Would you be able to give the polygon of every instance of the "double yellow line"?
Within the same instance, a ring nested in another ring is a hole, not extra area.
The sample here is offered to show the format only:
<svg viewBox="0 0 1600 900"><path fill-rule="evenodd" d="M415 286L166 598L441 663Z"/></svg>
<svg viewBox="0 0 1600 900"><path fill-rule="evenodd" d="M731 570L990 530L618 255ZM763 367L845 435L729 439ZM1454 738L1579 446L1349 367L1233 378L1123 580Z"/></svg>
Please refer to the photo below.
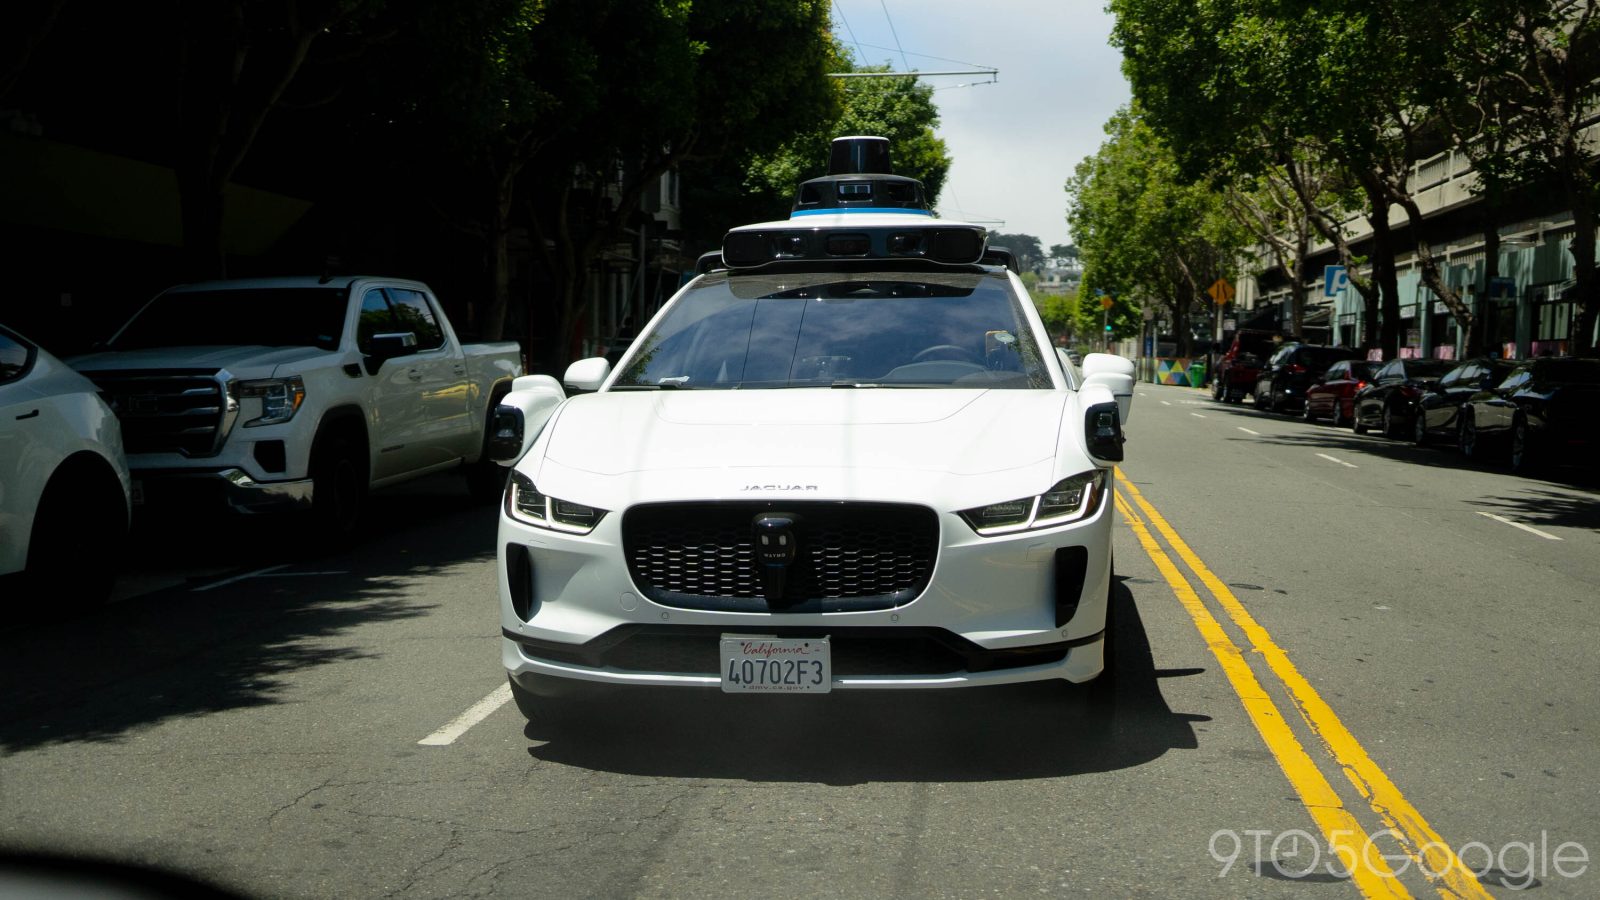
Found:
<svg viewBox="0 0 1600 900"><path fill-rule="evenodd" d="M1151 525L1201 582L1287 691L1300 717L1442 898L1491 898L1472 873L1387 776L1266 631L1119 469L1116 502L1129 526L1199 630L1262 737L1325 838L1330 851L1348 869L1355 884L1367 898L1411 896L1382 855L1371 853L1371 835L1347 808L1254 673L1245 656L1150 530Z"/></svg>

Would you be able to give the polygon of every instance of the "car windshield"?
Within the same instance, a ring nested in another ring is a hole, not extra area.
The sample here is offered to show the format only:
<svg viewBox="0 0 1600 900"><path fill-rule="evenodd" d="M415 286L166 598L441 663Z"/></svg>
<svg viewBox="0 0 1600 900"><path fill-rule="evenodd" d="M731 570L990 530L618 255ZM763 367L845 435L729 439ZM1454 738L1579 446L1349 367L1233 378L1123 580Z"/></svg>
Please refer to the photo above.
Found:
<svg viewBox="0 0 1600 900"><path fill-rule="evenodd" d="M317 347L326 350L337 350L344 325L346 289L331 287L297 287L214 290L173 291L160 295L144 307L109 344L111 349L128 350L178 346L211 346L244 345Z"/></svg>
<svg viewBox="0 0 1600 900"><path fill-rule="evenodd" d="M1003 275L973 273L837 273L709 275L683 296L641 341L611 389L746 389L806 387L920 387L1044 389L1053 386L1019 302Z"/></svg>

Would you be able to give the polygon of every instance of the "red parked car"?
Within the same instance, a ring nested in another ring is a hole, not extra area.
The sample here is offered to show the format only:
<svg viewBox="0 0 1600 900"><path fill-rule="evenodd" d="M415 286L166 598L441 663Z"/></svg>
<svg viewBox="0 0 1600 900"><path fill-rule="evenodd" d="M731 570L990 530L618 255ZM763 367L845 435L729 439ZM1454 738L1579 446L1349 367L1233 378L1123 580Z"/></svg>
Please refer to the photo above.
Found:
<svg viewBox="0 0 1600 900"><path fill-rule="evenodd" d="M1231 345L1218 362L1212 382L1212 396L1214 400L1238 403L1253 391L1263 367L1279 345L1273 339L1278 336L1275 332L1262 330L1241 330L1236 332Z"/></svg>
<svg viewBox="0 0 1600 900"><path fill-rule="evenodd" d="M1302 415L1307 422L1326 417L1337 427L1347 426L1351 421L1353 414L1353 398L1356 392L1369 382L1378 363L1362 360L1342 360L1332 364L1315 384L1306 389Z"/></svg>

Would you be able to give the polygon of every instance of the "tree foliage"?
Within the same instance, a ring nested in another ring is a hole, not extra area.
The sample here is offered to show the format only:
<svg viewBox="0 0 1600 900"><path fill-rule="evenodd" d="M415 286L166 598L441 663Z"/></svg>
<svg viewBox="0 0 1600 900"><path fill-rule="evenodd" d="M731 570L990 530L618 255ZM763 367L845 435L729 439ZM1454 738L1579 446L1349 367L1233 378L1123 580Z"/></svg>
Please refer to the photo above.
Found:
<svg viewBox="0 0 1600 900"><path fill-rule="evenodd" d="M1142 328L1141 307L1152 304L1166 309L1182 355L1188 355L1192 343L1191 318L1205 313L1209 299L1204 292L1218 278L1230 272L1245 243L1245 231L1225 211L1221 197L1206 184L1185 179L1175 153L1157 137L1137 107L1123 108L1106 126L1108 137L1095 155L1084 160L1066 185L1070 200L1068 217L1084 268L1084 295L1103 293L1115 297L1112 313L1113 334L1124 338Z"/></svg>
<svg viewBox="0 0 1600 900"><path fill-rule="evenodd" d="M1337 167L1342 183L1358 192L1359 202L1345 194L1344 208L1362 209L1374 232L1369 257L1358 260L1344 239L1339 206L1316 194L1300 193L1306 216L1322 237L1336 244L1369 308L1367 345L1397 351L1399 302L1389 210L1399 205L1423 280L1470 335L1476 314L1444 276L1410 178L1410 165L1442 149L1447 133L1479 163L1491 215L1507 179L1561 184L1573 198L1578 234L1573 247L1580 288L1594 280L1593 235L1583 207L1594 190L1595 149L1567 139L1593 108L1600 57L1593 30L1595 5L1575 0L1425 0L1402 4L1373 0L1313 4L1290 0L1111 0L1117 19L1113 40L1124 49L1126 72L1153 128L1175 148L1186 177L1233 181L1294 174L1290 162ZM1587 159L1589 167L1564 165L1562 158ZM1369 330L1381 319L1382 335Z"/></svg>

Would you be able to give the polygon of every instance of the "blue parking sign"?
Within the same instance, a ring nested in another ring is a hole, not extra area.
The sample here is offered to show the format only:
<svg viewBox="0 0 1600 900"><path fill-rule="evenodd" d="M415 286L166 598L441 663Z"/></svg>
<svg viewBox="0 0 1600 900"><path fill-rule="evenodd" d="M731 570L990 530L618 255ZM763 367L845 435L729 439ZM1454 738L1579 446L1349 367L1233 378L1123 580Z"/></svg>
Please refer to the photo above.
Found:
<svg viewBox="0 0 1600 900"><path fill-rule="evenodd" d="M1336 297L1348 287L1349 278L1347 268L1342 265L1329 265L1324 267L1324 297Z"/></svg>

